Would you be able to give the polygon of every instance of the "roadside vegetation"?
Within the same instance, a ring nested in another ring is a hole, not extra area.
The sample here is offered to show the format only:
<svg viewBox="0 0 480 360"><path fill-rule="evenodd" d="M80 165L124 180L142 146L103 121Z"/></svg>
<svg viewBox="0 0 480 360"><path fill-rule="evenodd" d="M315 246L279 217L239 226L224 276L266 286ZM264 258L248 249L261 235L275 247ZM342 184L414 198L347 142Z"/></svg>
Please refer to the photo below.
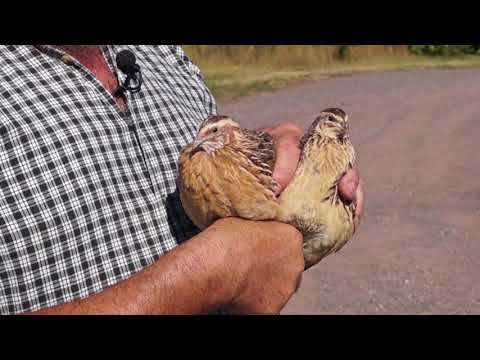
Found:
<svg viewBox="0 0 480 360"><path fill-rule="evenodd" d="M417 68L442 67L446 68L459 67L473 67L480 66L480 45L374 45L355 46L349 45L184 45L187 54L201 69L211 90L217 98L223 101L264 91L270 91L300 81L330 76L348 75L357 72L399 70Z"/></svg>

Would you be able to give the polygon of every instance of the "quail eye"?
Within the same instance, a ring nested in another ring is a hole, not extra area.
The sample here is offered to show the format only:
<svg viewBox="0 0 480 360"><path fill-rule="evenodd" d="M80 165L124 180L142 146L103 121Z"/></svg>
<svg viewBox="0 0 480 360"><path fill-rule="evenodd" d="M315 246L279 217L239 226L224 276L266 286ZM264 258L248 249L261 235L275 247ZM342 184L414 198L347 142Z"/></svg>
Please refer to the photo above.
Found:
<svg viewBox="0 0 480 360"><path fill-rule="evenodd" d="M217 129L219 128L215 127L213 129L212 127L212 132L215 133L219 130Z"/></svg>

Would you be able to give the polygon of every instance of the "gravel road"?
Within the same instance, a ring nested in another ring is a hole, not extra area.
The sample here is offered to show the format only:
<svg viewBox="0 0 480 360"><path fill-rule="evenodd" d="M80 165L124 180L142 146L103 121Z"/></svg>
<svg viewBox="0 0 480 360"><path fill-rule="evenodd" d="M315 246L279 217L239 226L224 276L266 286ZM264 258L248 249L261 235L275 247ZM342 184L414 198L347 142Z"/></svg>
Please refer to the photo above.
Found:
<svg viewBox="0 0 480 360"><path fill-rule="evenodd" d="M366 189L366 213L358 233L340 252L327 258L304 274L302 286L284 310L283 314L480 314L480 154L476 148L480 134L480 69L434 69L356 74L306 82L270 93L246 97L236 101L219 104L219 111L234 117L246 127L254 128L288 120L296 122L305 128L323 108L340 107L349 113L352 140L358 154L358 164Z"/></svg>

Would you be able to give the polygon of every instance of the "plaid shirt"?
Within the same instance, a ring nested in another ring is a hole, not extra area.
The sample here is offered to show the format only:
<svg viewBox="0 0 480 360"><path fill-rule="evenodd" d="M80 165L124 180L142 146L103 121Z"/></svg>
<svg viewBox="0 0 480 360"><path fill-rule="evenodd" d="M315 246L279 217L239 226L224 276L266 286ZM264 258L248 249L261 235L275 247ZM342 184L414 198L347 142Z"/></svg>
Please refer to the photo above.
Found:
<svg viewBox="0 0 480 360"><path fill-rule="evenodd" d="M129 277L149 265L182 241L193 236L197 231L183 212L176 189L177 161L180 149L194 138L201 120L216 112L215 102L206 86L199 70L178 46L101 46L109 66L122 83L125 77L116 67L114 55L125 48L135 53L144 77L140 93L127 93L128 111L123 113L113 97L85 67L60 51L48 46L27 46L0 46L0 314L20 313L84 298Z"/></svg>

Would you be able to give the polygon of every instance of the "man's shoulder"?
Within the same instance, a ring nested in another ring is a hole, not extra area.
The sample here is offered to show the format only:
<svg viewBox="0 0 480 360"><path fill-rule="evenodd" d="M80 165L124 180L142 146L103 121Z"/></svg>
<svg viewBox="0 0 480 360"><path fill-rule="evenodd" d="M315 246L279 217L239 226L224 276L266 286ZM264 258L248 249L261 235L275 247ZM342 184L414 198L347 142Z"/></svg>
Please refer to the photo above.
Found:
<svg viewBox="0 0 480 360"><path fill-rule="evenodd" d="M161 58L159 59L169 65L177 67L189 73L190 74L198 77L202 80L204 80L203 74L199 68L185 51L181 45L139 45L137 50L148 56Z"/></svg>
<svg viewBox="0 0 480 360"><path fill-rule="evenodd" d="M11 76L18 76L19 74L18 70L22 70L31 65L34 55L34 49L29 48L32 46L24 45L0 45L0 77Z"/></svg>

